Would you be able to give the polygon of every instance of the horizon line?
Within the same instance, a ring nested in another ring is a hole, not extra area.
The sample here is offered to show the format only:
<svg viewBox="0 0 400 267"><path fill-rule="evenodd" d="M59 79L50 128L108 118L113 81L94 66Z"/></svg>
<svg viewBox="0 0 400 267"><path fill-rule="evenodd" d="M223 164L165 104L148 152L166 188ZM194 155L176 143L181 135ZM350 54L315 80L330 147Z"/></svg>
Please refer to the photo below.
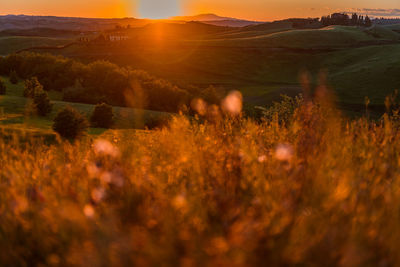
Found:
<svg viewBox="0 0 400 267"><path fill-rule="evenodd" d="M270 22L291 19L309 19L320 18L325 15L320 16L298 17L283 17L278 19L272 20L266 20L250 19L233 17L215 14L216 13L200 13L193 15L182 15L174 16L166 18L154 19L150 18L130 17L90 17L61 15L46 15L42 14L38 15L34 14L23 14L25 13L18 14L12 13L4 14L0 13L0 16L15 16L38 17L46 17L65 18L88 19L98 19L109 20L116 19L114 20L122 19L151 20L155 21L164 20L175 20L180 21L176 18L193 17L204 15L213 15L222 18L226 18L226 20L235 20L257 22ZM354 12L355 11L343 11L341 12L333 12L326 15L330 15L336 13L350 14L355 13L362 15L368 16L374 19L378 19L382 18L389 19L400 19L400 16L375 16L367 14Z"/></svg>

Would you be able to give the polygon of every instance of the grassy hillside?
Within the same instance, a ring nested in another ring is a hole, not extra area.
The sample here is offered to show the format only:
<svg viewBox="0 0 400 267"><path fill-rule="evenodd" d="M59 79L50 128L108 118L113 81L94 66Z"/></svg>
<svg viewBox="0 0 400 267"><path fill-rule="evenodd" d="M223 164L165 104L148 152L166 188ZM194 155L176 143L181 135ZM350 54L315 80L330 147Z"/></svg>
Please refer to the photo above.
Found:
<svg viewBox="0 0 400 267"><path fill-rule="evenodd" d="M391 25L388 25L382 26L388 29L393 30L399 32L400 30L400 24L395 24Z"/></svg>
<svg viewBox="0 0 400 267"><path fill-rule="evenodd" d="M74 40L70 38L61 38L39 37L15 36L10 36L4 37L0 37L0 55L5 55L24 49L37 46L59 46L67 44Z"/></svg>
<svg viewBox="0 0 400 267"><path fill-rule="evenodd" d="M44 135L52 134L52 128L53 120L59 110L68 105L76 109L83 114L89 119L93 111L95 106L86 104L74 103L59 101L61 97L59 92L49 92L49 95L52 100L53 106L52 112L47 117L41 117L29 115L31 108L30 109L31 100L23 97L23 82L13 86L7 79L2 77L2 80L5 81L7 88L7 95L0 96L0 110L3 114L0 114L0 127L3 129L18 129L22 131L26 130L31 131L35 131ZM144 129L146 125L156 125L158 120L167 119L171 116L167 113L119 107L113 107L115 118L115 129ZM88 133L95 134L103 133L106 129L92 129Z"/></svg>
<svg viewBox="0 0 400 267"><path fill-rule="evenodd" d="M326 72L329 84L338 95L339 102L357 107L363 106L365 97L369 97L374 105L383 105L386 96L399 88L398 75L398 66L400 62L398 55L400 34L388 26L376 26L369 28L338 26L332 26L319 29L294 29L291 22L284 21L241 28L233 30L199 23L173 24L162 23L150 25L144 28L127 30L132 36L132 40L122 44L77 46L60 51L53 51L88 62L100 59L111 61L124 66L130 66L136 69L143 69L155 75L179 84L193 84L205 88L211 84L226 91L237 89L243 93L247 103L251 105L266 105L279 98L280 93L294 95L302 91L299 81L299 75L304 72L310 72L313 77L312 83L316 84L316 77L322 72Z"/></svg>
<svg viewBox="0 0 400 267"><path fill-rule="evenodd" d="M231 47L229 46L252 47L281 47L307 49L308 48L330 48L352 46L370 41L376 41L380 39L387 40L400 40L400 35L388 29L375 27L376 28L367 30L359 27L339 26L331 26L318 29L282 30L284 29L274 28L265 32L256 32L256 36L245 37L253 32L242 31L243 36L239 34L233 35L224 35L225 39L211 40L204 41L204 45L220 46ZM280 31L279 32L271 33L272 30Z"/></svg>
<svg viewBox="0 0 400 267"><path fill-rule="evenodd" d="M396 90L400 89L400 79L398 78L400 73L400 45L392 45L390 46L376 46L366 47L332 53L327 56L321 56L317 61L321 62L321 68L326 68L333 87L340 96L341 101L349 103L360 103L361 96L368 96L372 103L383 105L385 97L392 93Z"/></svg>
<svg viewBox="0 0 400 267"><path fill-rule="evenodd" d="M64 30L60 30L47 27L43 27L45 28L40 28L18 29L9 29L0 31L0 36L4 37L11 36L20 36L45 37L75 37L80 35L80 32L78 31Z"/></svg>
<svg viewBox="0 0 400 267"><path fill-rule="evenodd" d="M232 30L226 33L218 34L214 36L211 36L208 38L213 39L226 39L237 38L256 37L256 36L269 34L279 32L290 30L293 30L293 22L284 21L282 22L275 22L271 23L245 27L237 29Z"/></svg>

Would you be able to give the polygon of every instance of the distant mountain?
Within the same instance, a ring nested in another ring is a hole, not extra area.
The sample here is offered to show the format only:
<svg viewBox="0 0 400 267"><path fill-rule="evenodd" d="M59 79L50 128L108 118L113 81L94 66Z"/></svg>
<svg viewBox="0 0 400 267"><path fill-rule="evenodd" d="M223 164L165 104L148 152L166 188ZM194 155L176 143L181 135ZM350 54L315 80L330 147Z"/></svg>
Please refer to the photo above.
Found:
<svg viewBox="0 0 400 267"><path fill-rule="evenodd" d="M199 14L201 15L189 16L178 16L170 18L171 20L184 21L196 21L217 26L239 27L242 27L252 25L256 25L264 22L262 22L245 20L235 18L227 17L223 17L213 14Z"/></svg>
<svg viewBox="0 0 400 267"><path fill-rule="evenodd" d="M170 18L173 20L190 21L215 21L234 20L241 20L239 19L228 17L223 17L213 14L198 14L200 15L190 16L178 16Z"/></svg>

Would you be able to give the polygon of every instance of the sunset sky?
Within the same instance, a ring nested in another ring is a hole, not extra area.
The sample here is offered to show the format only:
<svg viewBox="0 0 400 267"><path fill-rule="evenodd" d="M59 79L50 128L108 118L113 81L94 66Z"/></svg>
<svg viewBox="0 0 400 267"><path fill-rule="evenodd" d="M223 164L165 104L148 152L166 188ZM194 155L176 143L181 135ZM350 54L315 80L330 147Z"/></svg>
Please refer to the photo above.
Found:
<svg viewBox="0 0 400 267"><path fill-rule="evenodd" d="M323 0L303 0L301 1L295 0L185 0L75 0L1 0L0 9L0 14L54 15L59 16L102 17L129 17L152 18L166 18L171 16L184 15L193 15L203 13L215 13L219 15L235 17L256 20L269 20L292 17L316 17L337 11L353 11L374 16L384 16L393 17L400 16L399 0Z"/></svg>

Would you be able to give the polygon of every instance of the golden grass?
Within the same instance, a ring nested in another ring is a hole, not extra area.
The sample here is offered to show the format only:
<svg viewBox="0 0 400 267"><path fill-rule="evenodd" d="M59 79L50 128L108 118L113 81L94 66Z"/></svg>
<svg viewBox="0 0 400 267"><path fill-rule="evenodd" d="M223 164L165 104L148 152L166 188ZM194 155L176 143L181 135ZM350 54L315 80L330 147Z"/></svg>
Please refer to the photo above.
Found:
<svg viewBox="0 0 400 267"><path fill-rule="evenodd" d="M272 266L293 265L390 266L400 264L398 251L400 234L398 226L400 213L400 140L397 120L387 115L382 122L374 123L363 119L348 121L326 103L319 105L307 103L297 110L292 121L284 125L276 120L260 123L244 118L228 118L202 123L177 115L167 128L136 136L121 133L91 142L64 143L48 146L35 142L21 144L17 137L0 143L0 263L5 266L199 266Z"/></svg>

